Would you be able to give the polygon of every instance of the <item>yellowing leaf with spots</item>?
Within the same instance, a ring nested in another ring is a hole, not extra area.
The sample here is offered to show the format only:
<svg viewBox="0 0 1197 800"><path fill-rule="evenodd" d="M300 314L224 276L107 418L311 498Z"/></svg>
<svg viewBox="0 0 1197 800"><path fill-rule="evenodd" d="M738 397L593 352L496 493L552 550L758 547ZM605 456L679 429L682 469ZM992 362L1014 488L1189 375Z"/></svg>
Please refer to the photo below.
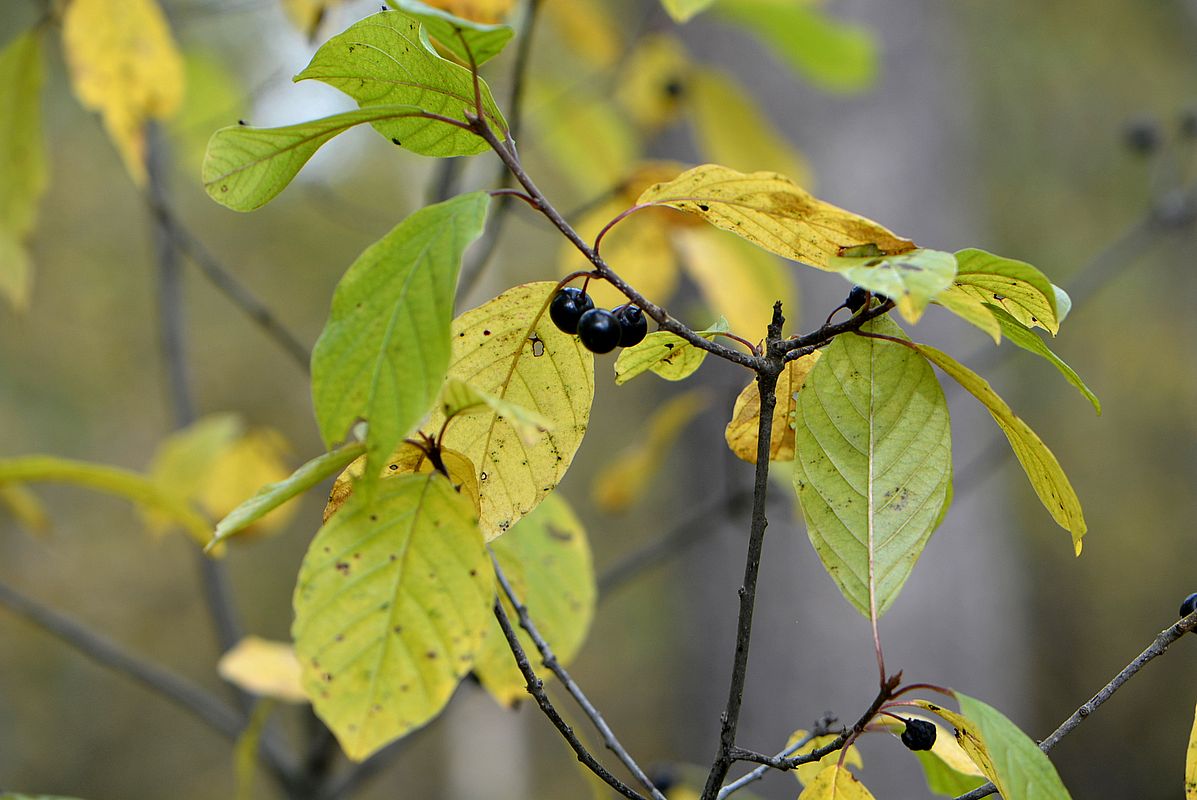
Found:
<svg viewBox="0 0 1197 800"><path fill-rule="evenodd" d="M801 765L795 768L793 774L805 787L811 785L820 773L830 766L840 762L841 751L837 750L823 756L820 760ZM813 737L805 744L792 751L791 756L808 754L829 744L837 738L834 733ZM842 763L847 766L853 766L859 769L863 768L863 760L857 748L853 744L844 755ZM787 743L786 750L809 735L808 731L799 729L792 734Z"/></svg>
<svg viewBox="0 0 1197 800"><path fill-rule="evenodd" d="M634 438L631 444L609 459L593 481L592 495L597 506L609 513L618 513L626 511L643 497L651 486L652 479L658 471L681 431L702 411L709 405L709 400L702 391L691 391L680 394L666 402L655 411L644 427Z"/></svg>
<svg viewBox="0 0 1197 800"><path fill-rule="evenodd" d="M1001 307L1019 322L1028 327L1038 326L1048 330L1054 337L1066 312L1059 308L1059 298L1056 289L1038 269L1027 263L998 256L979 249L966 249L956 253L958 267L955 285L962 291L983 303Z"/></svg>
<svg viewBox="0 0 1197 800"><path fill-rule="evenodd" d="M63 46L73 88L82 105L101 114L107 132L120 152L128 171L138 185L144 185L146 177L146 151L145 126L149 120L169 118L179 107L184 93L184 65L162 10L154 0L124 0L117 4L104 0L70 0L63 17Z"/></svg>
<svg viewBox="0 0 1197 800"><path fill-rule="evenodd" d="M793 461L795 435L793 425L797 394L803 387L810 372L822 354L820 349L788 363L779 377L776 392L777 402L774 413L770 441L770 460L784 462ZM725 439L732 453L742 460L756 464L757 457L760 411L760 394L755 378L741 392L735 402L731 420L725 428Z"/></svg>
<svg viewBox="0 0 1197 800"><path fill-rule="evenodd" d="M526 606L534 623L561 663L568 664L576 655L586 638L593 615L596 598L596 586L590 550L585 529L559 493L554 493L492 545L495 556L521 602ZM474 671L486 689L501 703L510 705L527 696L525 680L516 666L502 631L496 620L491 627L478 654ZM536 646L522 629L517 630L524 651L536 662L538 658ZM504 598L509 617L514 618L516 613Z"/></svg>
<svg viewBox="0 0 1197 800"><path fill-rule="evenodd" d="M442 388L439 402L442 413L448 418L471 414L492 412L509 423L527 446L535 445L542 435L553 427L552 422L546 418L517 404L489 394L457 378L449 377Z"/></svg>
<svg viewBox="0 0 1197 800"><path fill-rule="evenodd" d="M1040 500L1056 522L1071 534L1075 552L1078 556L1082 548L1082 539L1087 529L1079 499L1055 456L1037 435L981 377L943 352L927 345L915 344L920 353L954 379L984 405L1007 438L1014 452Z"/></svg>
<svg viewBox="0 0 1197 800"><path fill-rule="evenodd" d="M664 304L675 292L679 279L679 271L670 235L671 212L653 209L656 213L635 213L622 220L605 235L601 243L601 255L616 273L645 296ZM591 242L604 225L627 207L616 198L602 204L582 217L576 226L580 236ZM627 302L626 297L606 281L591 281L586 289L598 308L611 308ZM561 272L566 273L591 268L590 263L572 243L563 241L560 247Z"/></svg>
<svg viewBox="0 0 1197 800"><path fill-rule="evenodd" d="M220 658L217 665L218 672L223 679L254 695L296 703L309 702L300 682L300 666L291 644L271 641L255 636L246 636Z"/></svg>
<svg viewBox="0 0 1197 800"><path fill-rule="evenodd" d="M491 620L493 577L473 506L439 473L407 475L378 482L373 496L356 495L315 535L301 567L293 599L295 616L292 633L302 670L302 685L318 716L331 728L349 758L358 761L430 720L444 707L461 677L469 671Z"/></svg>
<svg viewBox="0 0 1197 800"><path fill-rule="evenodd" d="M432 473L442 467L455 490L469 498L478 512L479 509L478 487L475 466L464 455L448 448L441 447L436 455L440 462L439 466L424 448L414 443L405 442L388 457L386 465L380 470L379 479L388 479L415 473ZM323 522L327 521L349 498L353 491L353 483L364 474L367 459L363 455L352 461L335 480L323 513Z"/></svg>
<svg viewBox="0 0 1197 800"><path fill-rule="evenodd" d="M831 260L830 267L840 273L849 283L888 297L894 301L903 318L912 323L917 323L929 302L951 287L957 268L955 256L950 253L926 249L917 249L912 251L894 256L866 257L838 257Z"/></svg>
<svg viewBox="0 0 1197 800"><path fill-rule="evenodd" d="M792 276L792 267L740 238L704 226L676 229L671 237L680 255L682 266L699 287L708 306L726 318L732 331L754 342L763 340L771 318L774 303L779 300L791 318L797 313L796 286Z"/></svg>
<svg viewBox="0 0 1197 800"><path fill-rule="evenodd" d="M872 221L815 198L784 175L768 172L743 173L718 165L709 164L692 168L671 181L652 186L639 197L638 203L672 207L701 217L711 224L733 233L773 253L826 270L831 259L849 248L874 245L882 255L899 254L915 249L915 244Z"/></svg>
<svg viewBox="0 0 1197 800"><path fill-rule="evenodd" d="M1197 800L1197 713L1191 732L1186 756L1185 775L1185 800Z"/></svg>
<svg viewBox="0 0 1197 800"><path fill-rule="evenodd" d="M873 800L873 796L846 767L834 764L821 771L799 796L799 800Z"/></svg>
<svg viewBox="0 0 1197 800"><path fill-rule="evenodd" d="M494 410L455 418L446 429L442 444L460 452L476 466L481 508L481 528L488 541L502 534L543 500L556 486L568 468L587 428L594 391L594 357L573 337L558 330L547 314L548 303L555 291L555 281L518 285L483 305L459 316L452 324L452 350L447 377L466 382L481 392L537 413L550 427L535 445L527 445L511 422ZM445 418L442 409L436 408L422 430L431 435L440 430Z"/></svg>
<svg viewBox="0 0 1197 800"><path fill-rule="evenodd" d="M632 347L623 349L616 360L615 369L615 383L620 385L645 372L650 371L667 380L676 381L683 380L695 372L706 358L707 351L693 345L675 334L665 331L657 331L647 335L643 341ZM697 335L712 341L718 334L728 332L729 328L726 318L721 318L708 329L696 331Z"/></svg>

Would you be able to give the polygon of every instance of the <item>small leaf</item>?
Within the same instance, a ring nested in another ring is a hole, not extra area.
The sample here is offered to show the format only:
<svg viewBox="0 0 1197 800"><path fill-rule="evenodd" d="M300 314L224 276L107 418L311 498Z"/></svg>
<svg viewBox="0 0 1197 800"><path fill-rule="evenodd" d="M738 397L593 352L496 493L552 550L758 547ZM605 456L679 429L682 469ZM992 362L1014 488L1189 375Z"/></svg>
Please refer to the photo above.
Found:
<svg viewBox="0 0 1197 800"><path fill-rule="evenodd" d="M423 447L410 442L405 442L388 457L386 466L379 471L379 479L386 480L409 474L422 473L427 474L440 471ZM440 447L439 454L441 464L455 490L469 498L478 512L479 500L476 470L472 462L462 454L448 448ZM327 523L329 519L348 499L353 491L353 484L365 473L366 457L361 456L350 463L335 481L323 513L323 522Z"/></svg>
<svg viewBox="0 0 1197 800"><path fill-rule="evenodd" d="M526 446L508 420L493 411L456 418L445 432L443 444L460 452L476 466L481 506L481 528L488 541L497 537L528 513L553 490L566 472L587 428L594 391L594 357L573 337L558 330L545 311L556 286L553 281L519 285L454 320L452 328L452 355L447 377L463 380L480 391L537 413L552 425L535 446ZM431 435L439 431L445 415L436 408L422 429Z"/></svg>
<svg viewBox="0 0 1197 800"><path fill-rule="evenodd" d="M856 335L837 336L810 372L804 389L796 396L794 482L811 541L830 575L848 600L867 618L880 617L897 597L941 516L951 483L951 440L947 404L933 371L909 348L899 344ZM897 325L884 316L863 325L861 331L905 338Z"/></svg>
<svg viewBox="0 0 1197 800"><path fill-rule="evenodd" d="M265 205L288 185L317 150L330 139L359 124L418 117L420 110L408 105L386 105L360 109L294 125L274 128L255 128L238 125L223 128L215 132L209 142L202 168L202 178L206 191L213 200L235 211L250 211Z"/></svg>
<svg viewBox="0 0 1197 800"><path fill-rule="evenodd" d="M444 707L461 677L467 673L489 625L494 583L472 504L439 473L408 475L380 482L372 499L356 495L317 533L302 564L294 596L295 619L292 630L304 688L318 716L332 729L346 754L357 762L428 721Z"/></svg>
<svg viewBox="0 0 1197 800"><path fill-rule="evenodd" d="M621 351L615 363L615 383L620 385L649 370L666 380L677 381L685 379L695 372L706 358L707 351L698 348L675 334L664 331L657 331L647 335L639 344ZM695 332L704 339L712 340L720 333L729 332L727 320L722 317L708 329Z"/></svg>
<svg viewBox="0 0 1197 800"><path fill-rule="evenodd" d="M874 800L873 796L846 767L837 764L833 764L821 771L799 796L799 800Z"/></svg>
<svg viewBox="0 0 1197 800"><path fill-rule="evenodd" d="M449 377L442 389L439 404L442 413L448 418L466 414L490 411L510 424L525 444L531 446L535 445L542 435L553 427L553 423L543 416L519 405L482 391L458 378Z"/></svg>
<svg viewBox="0 0 1197 800"><path fill-rule="evenodd" d="M698 286L708 306L727 318L731 330L753 341L763 340L771 319L774 302L780 300L791 315L797 313L796 290L791 267L770 254L737 237L704 226L679 228L672 231L671 237L680 255L683 268Z"/></svg>
<svg viewBox="0 0 1197 800"><path fill-rule="evenodd" d="M639 197L638 204L664 205L700 216L711 224L735 234L771 252L824 269L829 268L830 259L853 247L873 244L882 255L900 254L915 249L914 243L898 236L874 222L817 199L782 175L768 172L742 173L717 165L708 164L690 169L669 182L653 185Z"/></svg>
<svg viewBox="0 0 1197 800"><path fill-rule="evenodd" d="M563 665L569 665L586 639L595 608L596 588L590 549L585 529L559 493L553 493L491 546L495 556L521 602L526 606L537 629ZM525 680L516 666L503 633L495 620L488 632L476 659L475 672L485 689L502 704L510 705L527 696ZM534 661L538 658L536 646L523 630L517 630L523 649ZM507 614L514 619L514 611L504 597Z"/></svg>
<svg viewBox="0 0 1197 800"><path fill-rule="evenodd" d="M309 64L294 80L319 80L353 97L362 108L386 105L409 105L465 123L467 113L475 107L474 80L469 70L440 57L421 39L419 21L400 12L386 11L374 14L356 23L321 46ZM490 148L485 141L472 132L437 121L415 117L375 121L372 126L383 136L418 154L441 157L477 154ZM497 107L486 83L479 79L483 111L488 123L501 134L507 131L507 125Z"/></svg>
<svg viewBox="0 0 1197 800"><path fill-rule="evenodd" d="M684 23L700 12L713 4L714 0L661 0L662 5L675 22Z"/></svg>
<svg viewBox="0 0 1197 800"><path fill-rule="evenodd" d="M197 499L212 476L219 460L244 432L243 423L237 415L229 413L207 415L184 428L174 431L160 442L147 469L148 476L164 491L174 495L180 503L188 503ZM144 515L147 526L152 533L160 533L172 523L172 517L148 510Z"/></svg>
<svg viewBox="0 0 1197 800"><path fill-rule="evenodd" d="M285 502L311 488L342 469L365 452L365 444L355 442L319 456L307 462L283 480L262 486L257 493L233 509L217 524L214 537L206 549L210 548L227 537L239 532Z"/></svg>
<svg viewBox="0 0 1197 800"><path fill-rule="evenodd" d="M451 355L450 329L455 288L463 251L482 231L489 202L486 192L475 192L424 208L412 214L364 252L345 273L334 293L329 321L316 344L312 355L312 390L316 415L324 440L330 447L345 437L358 418L367 419L368 463L380 464L427 412L442 384Z"/></svg>
<svg viewBox="0 0 1197 800"><path fill-rule="evenodd" d="M460 59L465 64L469 64L472 58L475 65L480 66L501 52L514 35L514 31L510 26L502 24L488 24L462 18L440 7L418 0L387 0L392 6L421 22L429 35Z"/></svg>
<svg viewBox="0 0 1197 800"><path fill-rule="evenodd" d="M0 51L0 172L4 177L0 182L0 296L4 296L15 310L24 310L29 302L32 271L26 240L35 228L39 202L46 189L48 168L42 130L40 93L44 80L41 34L37 29L18 36Z"/></svg>
<svg viewBox="0 0 1197 800"><path fill-rule="evenodd" d="M625 512L647 493L655 476L680 433L695 417L709 405L709 399L700 391L689 391L671 398L655 411L630 445L609 458L593 481L592 494L596 505L608 514Z"/></svg>
<svg viewBox="0 0 1197 800"><path fill-rule="evenodd" d="M1093 406L1099 416L1101 413L1101 405L1099 400L1073 369L1056 355L1043 341L1040 337L1019 322L1005 310L996 306L990 306L993 315L997 320L1008 339L1019 347L1042 357L1054 366Z"/></svg>
<svg viewBox="0 0 1197 800"><path fill-rule="evenodd" d="M777 399L770 437L770 461L786 462L794 460L795 436L793 424L797 395L804 385L811 370L824 352L816 349L811 353L789 362L779 377L775 394ZM731 420L725 428L725 439L731 452L742 460L755 464L757 457L760 411L760 396L757 382L754 378L741 392L735 402Z"/></svg>
<svg viewBox="0 0 1197 800"><path fill-rule="evenodd" d="M1185 770L1185 800L1197 800L1197 712L1195 718L1187 748Z"/></svg>
<svg viewBox="0 0 1197 800"><path fill-rule="evenodd" d="M1054 455L1028 425L1012 411L985 380L946 354L930 346L915 343L918 350L971 393L985 406L1006 437L1041 501L1058 524L1071 533L1075 552L1080 555L1083 537L1087 529L1079 499Z"/></svg>
<svg viewBox="0 0 1197 800"><path fill-rule="evenodd" d="M254 705L245 726L234 745L234 800L253 800L254 777L257 770L259 749L262 735L275 705L274 701L267 699Z"/></svg>
<svg viewBox="0 0 1197 800"><path fill-rule="evenodd" d="M1057 290L1039 270L1027 263L1005 258L977 249L965 249L956 253L958 267L955 284L982 302L1000 306L1023 325L1041 327L1056 335L1062 316L1057 313Z"/></svg>
<svg viewBox="0 0 1197 800"><path fill-rule="evenodd" d="M863 28L834 20L813 3L795 2L791 0L723 0L715 7L720 16L751 31L796 71L821 88L832 91L849 92L863 90L873 83L877 72L878 50L874 35Z"/></svg>
<svg viewBox="0 0 1197 800"><path fill-rule="evenodd" d="M953 254L934 250L918 249L900 255L875 258L850 258L838 257L831 259L830 268L837 271L851 283L894 300L898 310L908 322L917 323L927 305L940 294L952 286L956 271L956 260Z"/></svg>
<svg viewBox="0 0 1197 800"><path fill-rule="evenodd" d="M266 640L253 635L244 637L231 649L222 655L217 664L217 671L223 679L251 694L293 703L307 703L308 699L302 688L300 680L300 665L291 644Z"/></svg>
<svg viewBox="0 0 1197 800"><path fill-rule="evenodd" d="M168 119L180 106L184 91L184 65L162 10L154 0L126 0L115 6L108 0L72 0L65 10L62 22L63 48L75 93L83 107L100 112L109 136L120 152L129 173L138 186L144 185L146 178L146 149L145 128L147 121Z"/></svg>
<svg viewBox="0 0 1197 800"><path fill-rule="evenodd" d="M992 338L995 344L999 344L1001 339L1001 326L984 302L954 283L934 297L933 302L943 307L960 318L980 329Z"/></svg>
<svg viewBox="0 0 1197 800"><path fill-rule="evenodd" d="M853 745L848 748L846 753L837 750L827 754L819 760L800 765L793 770L794 777L804 786L810 786L820 773L829 767L838 763L863 769L863 760L858 749ZM805 744L791 752L790 756L805 755L829 744L838 737L834 734L828 734L813 737ZM792 733L784 750L789 751L796 743L809 735L808 731L800 729ZM839 760L843 753L843 762Z"/></svg>

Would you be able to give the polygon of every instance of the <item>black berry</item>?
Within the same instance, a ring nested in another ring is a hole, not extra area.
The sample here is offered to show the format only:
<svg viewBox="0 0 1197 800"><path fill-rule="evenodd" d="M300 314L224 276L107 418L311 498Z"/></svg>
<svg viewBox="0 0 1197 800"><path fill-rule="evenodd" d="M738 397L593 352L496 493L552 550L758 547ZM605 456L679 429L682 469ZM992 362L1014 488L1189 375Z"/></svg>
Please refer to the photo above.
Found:
<svg viewBox="0 0 1197 800"><path fill-rule="evenodd" d="M644 340L648 330L647 320L639 307L629 304L615 308L612 312L620 322L621 334L619 342L619 346L626 348L637 344Z"/></svg>
<svg viewBox="0 0 1197 800"><path fill-rule="evenodd" d="M1153 118L1145 116L1127 121L1123 131L1123 138L1125 146L1133 152L1142 155L1150 154L1158 150L1162 142L1162 136L1157 121Z"/></svg>
<svg viewBox="0 0 1197 800"><path fill-rule="evenodd" d="M577 334L582 344L589 350L598 354L608 353L616 348L620 344L621 334L621 324L617 317L609 310L593 308L586 311L577 322Z"/></svg>
<svg viewBox="0 0 1197 800"><path fill-rule="evenodd" d="M901 735L901 741L909 749L913 751L923 751L931 749L936 739L936 726L928 721L911 718L906 721L906 729Z"/></svg>
<svg viewBox="0 0 1197 800"><path fill-rule="evenodd" d="M844 302L844 306L848 308L852 313L855 313L865 306L869 296L869 291L859 286L854 286L847 298Z"/></svg>
<svg viewBox="0 0 1197 800"><path fill-rule="evenodd" d="M552 320L559 330L572 335L577 333L580 319L584 313L594 308L593 300L581 289L574 287L565 287L557 293L550 305L549 313Z"/></svg>
<svg viewBox="0 0 1197 800"><path fill-rule="evenodd" d="M1186 597L1182 603L1179 610L1179 616L1184 618L1197 609L1197 593L1193 593Z"/></svg>

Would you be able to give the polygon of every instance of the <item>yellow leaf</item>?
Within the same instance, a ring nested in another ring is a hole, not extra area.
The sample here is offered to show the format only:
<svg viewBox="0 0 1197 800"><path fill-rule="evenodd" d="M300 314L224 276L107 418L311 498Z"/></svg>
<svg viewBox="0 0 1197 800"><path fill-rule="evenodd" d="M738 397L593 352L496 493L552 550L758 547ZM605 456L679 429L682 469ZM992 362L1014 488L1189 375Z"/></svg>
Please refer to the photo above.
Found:
<svg viewBox="0 0 1197 800"><path fill-rule="evenodd" d="M650 133L659 129L679 116L692 65L681 44L676 38L663 34L644 37L623 65L616 97L640 129Z"/></svg>
<svg viewBox="0 0 1197 800"><path fill-rule="evenodd" d="M775 407L770 440L770 461L793 461L795 449L795 434L793 426L793 417L796 405L796 395L803 387L810 371L823 353L820 349L789 363L779 377L776 392L777 403ZM754 379L741 392L735 402L731 420L725 428L725 439L731 451L739 458L750 463L756 464L760 413L760 397L757 383Z"/></svg>
<svg viewBox="0 0 1197 800"><path fill-rule="evenodd" d="M41 90L44 79L41 32L33 30L19 36L0 51L0 175L4 176L0 181L0 292L16 310L24 310L29 302L32 269L25 241L35 228L38 204L47 184L46 154L41 127Z"/></svg>
<svg viewBox="0 0 1197 800"><path fill-rule="evenodd" d="M794 775L804 786L811 786L819 775L832 765L840 763L841 751L833 751L817 761L801 765L795 768ZM810 741L793 751L790 755L804 755L829 744L837 738L834 733L813 737ZM864 761L854 744L844 754L843 764L861 769ZM808 731L799 729L792 734L787 743L786 750L802 739L808 736Z"/></svg>
<svg viewBox="0 0 1197 800"><path fill-rule="evenodd" d="M171 434L160 443L147 469L148 477L165 492L170 494L181 503L189 503L197 499L204 491L220 458L244 432L241 420L234 413L210 414ZM147 508L142 512L151 533L160 534L173 522L171 515Z"/></svg>
<svg viewBox="0 0 1197 800"><path fill-rule="evenodd" d="M547 304L555 290L555 281L518 285L483 305L459 316L452 324L452 352L447 377L465 381L484 393L536 412L553 426L534 447L525 445L511 423L494 411L457 418L447 427L442 444L461 453L476 465L481 507L481 530L488 541L497 537L528 513L553 490L566 472L586 430L594 391L594 358L575 338L558 330L547 315ZM435 436L445 419L442 411L436 407L422 431Z"/></svg>
<svg viewBox="0 0 1197 800"><path fill-rule="evenodd" d="M515 7L515 0L422 0L425 4L448 12L462 19L487 24L503 23Z"/></svg>
<svg viewBox="0 0 1197 800"><path fill-rule="evenodd" d="M253 635L243 638L220 658L217 666L218 672L223 679L254 695L296 703L309 702L300 682L301 669L292 646L287 643L269 641Z"/></svg>
<svg viewBox="0 0 1197 800"><path fill-rule="evenodd" d="M459 452L441 447L439 455L454 489L470 498L475 510L479 510L478 484L475 467L471 461ZM430 473L438 469L423 448L411 443L405 442L388 458L386 466L381 470L380 478L385 479L413 473ZM335 480L323 513L323 523L327 521L349 498L353 490L353 482L363 474L367 457L361 456L353 461Z"/></svg>
<svg viewBox="0 0 1197 800"><path fill-rule="evenodd" d="M724 74L710 69L699 69L694 72L688 85L688 97L699 148L706 160L740 170L766 170L783 174L802 186L812 186L812 173L807 161L773 125L751 98L751 93Z"/></svg>
<svg viewBox="0 0 1197 800"><path fill-rule="evenodd" d="M799 796L799 800L874 800L873 796L846 767L833 764L821 771Z"/></svg>
<svg viewBox="0 0 1197 800"><path fill-rule="evenodd" d="M898 236L876 223L815 198L783 175L767 172L741 173L723 166L708 164L691 169L669 182L655 185L639 196L638 203L667 206L700 216L713 225L732 232L761 247L784 257L826 269L830 258L841 255L845 249L873 244L882 255L903 253L916 248L914 243Z"/></svg>
<svg viewBox="0 0 1197 800"><path fill-rule="evenodd" d="M126 168L138 186L144 185L146 174L145 124L151 119L168 119L179 107L184 92L184 67L164 14L154 0L124 0L117 4L106 0L71 0L63 17L63 44L74 90L82 105L101 114L108 133L122 155Z"/></svg>
<svg viewBox="0 0 1197 800"><path fill-rule="evenodd" d="M528 125L536 131L532 138L538 151L542 151L556 168L580 190L590 194L617 184L638 152L639 144L636 134L623 116L602 96L581 86L542 78L529 80L528 90Z"/></svg>
<svg viewBox="0 0 1197 800"><path fill-rule="evenodd" d="M283 7L292 24L310 41L314 41L319 28L331 7L338 4L341 0L282 0Z"/></svg>
<svg viewBox="0 0 1197 800"><path fill-rule="evenodd" d="M443 414L448 418L475 413L492 412L508 422L527 446L534 446L542 435L553 427L552 422L544 417L519 405L494 396L457 378L450 377L444 382L438 403Z"/></svg>
<svg viewBox="0 0 1197 800"><path fill-rule="evenodd" d="M668 217L677 216L663 210L651 209L655 214L641 212L630 215L615 226L601 241L601 255L617 274L647 297L658 303L667 303L676 289L679 277L676 258L669 238ZM585 240L591 242L604 225L627 207L617 199L612 199L586 214L578 223L576 229ZM610 308L628 302L624 296L606 281L591 281L586 289L598 308ZM562 241L560 266L564 273L591 268L591 264L571 243Z"/></svg>
<svg viewBox="0 0 1197 800"><path fill-rule="evenodd" d="M283 479L291 473L283 458L289 449L284 438L278 432L268 429L256 429L248 432L218 455L196 499L202 508L217 520L223 518L260 487ZM286 525L298 510L298 504L288 502L271 511L260 519L242 530L243 534L276 532Z"/></svg>
<svg viewBox="0 0 1197 800"><path fill-rule="evenodd" d="M1187 750L1185 772L1185 800L1197 800L1197 716L1191 732Z"/></svg>
<svg viewBox="0 0 1197 800"><path fill-rule="evenodd" d="M607 3L600 0L569 0L569 2L549 2L541 4L541 12L547 22L556 27L558 36L570 53L577 55L595 67L604 70L614 65L622 51L622 39L619 28L611 16Z"/></svg>
<svg viewBox="0 0 1197 800"><path fill-rule="evenodd" d="M623 349L615 362L615 383L620 385L649 370L665 380L678 381L687 378L697 370L706 358L707 351L696 347L681 337L666 331L656 331L647 335L643 341L632 347ZM718 334L728 332L729 328L725 318L720 317L711 327L695 333L708 340L713 340Z"/></svg>
<svg viewBox="0 0 1197 800"><path fill-rule="evenodd" d="M791 325L797 313L796 290L790 266L782 263L775 257L737 237L703 226L672 231L672 240L680 255L682 266L698 285L709 307L728 319L731 330L751 341L762 341L772 316L774 302L780 300Z"/></svg>
<svg viewBox="0 0 1197 800"><path fill-rule="evenodd" d="M38 497L29 489L22 484L0 484L0 508L4 509L32 534L44 535L49 531L51 523L44 506Z"/></svg>
<svg viewBox="0 0 1197 800"><path fill-rule="evenodd" d="M650 487L650 483L680 433L710 402L702 391L689 391L676 396L657 409L649 419L644 430L634 437L633 443L608 460L593 482L592 493L596 505L608 513L622 513L641 499Z"/></svg>

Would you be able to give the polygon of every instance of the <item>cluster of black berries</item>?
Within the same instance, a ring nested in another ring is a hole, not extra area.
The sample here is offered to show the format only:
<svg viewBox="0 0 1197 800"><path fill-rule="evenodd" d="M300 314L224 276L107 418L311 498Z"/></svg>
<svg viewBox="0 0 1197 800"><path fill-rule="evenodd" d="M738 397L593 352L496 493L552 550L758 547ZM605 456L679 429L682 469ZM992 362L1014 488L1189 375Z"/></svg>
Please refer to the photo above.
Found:
<svg viewBox="0 0 1197 800"><path fill-rule="evenodd" d="M558 292L551 302L549 310L551 319L560 330L568 334L577 335L584 347L597 354L609 353L617 347L629 347L642 341L648 333L647 320L639 307L629 304L623 305L611 310L595 308L593 300L581 288L565 287Z"/></svg>

